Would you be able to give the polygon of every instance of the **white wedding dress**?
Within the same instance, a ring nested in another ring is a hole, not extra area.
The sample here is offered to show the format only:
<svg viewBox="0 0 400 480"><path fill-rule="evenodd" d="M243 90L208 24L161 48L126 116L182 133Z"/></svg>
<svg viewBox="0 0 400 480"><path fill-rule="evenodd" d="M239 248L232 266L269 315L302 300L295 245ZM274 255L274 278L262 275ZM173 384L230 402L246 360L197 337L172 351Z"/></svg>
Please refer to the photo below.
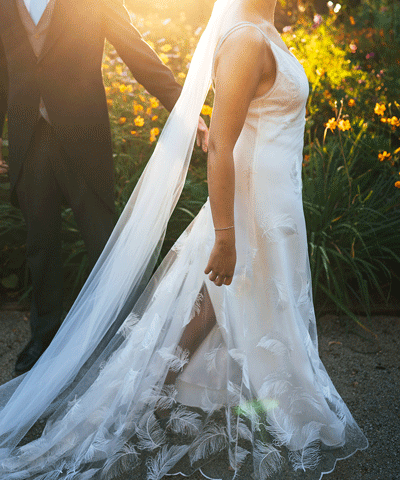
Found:
<svg viewBox="0 0 400 480"><path fill-rule="evenodd" d="M305 108L309 87L303 68L294 56L265 37L275 57L277 69L275 84L268 93L252 101L234 152L236 178L235 211L237 264L231 286L216 287L203 273L215 238L209 202L205 204L195 220L179 239L112 340L101 354L61 396L47 412L52 414L40 438L21 447L0 451L0 480L25 479L117 479L160 480L166 474L180 473L187 475L198 469L208 478L275 479L318 479L334 469L336 461L367 447L367 442L332 383L319 358L302 199L302 156L305 121ZM194 317L215 321L214 326L191 358L178 345L185 327ZM44 396L48 384L58 380L50 368L62 353L46 356L48 375L36 379ZM57 374L76 356L80 347L74 346L60 363ZM169 368L180 372L175 385L163 385ZM259 27L243 21L232 28L219 40L219 46L235 29ZM4 409L3 422L12 423L12 410ZM163 419L158 413L167 407L170 415ZM82 332L82 343L94 333ZM93 305L102 300L99 296L91 300ZM34 408L30 403L26 396L26 409Z"/></svg>

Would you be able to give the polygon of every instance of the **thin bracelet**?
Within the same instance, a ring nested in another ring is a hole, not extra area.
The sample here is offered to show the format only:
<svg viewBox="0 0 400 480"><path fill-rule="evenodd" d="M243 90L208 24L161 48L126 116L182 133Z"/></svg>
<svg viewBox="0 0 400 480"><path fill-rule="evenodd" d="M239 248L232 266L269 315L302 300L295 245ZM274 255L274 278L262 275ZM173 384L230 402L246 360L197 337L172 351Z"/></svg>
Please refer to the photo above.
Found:
<svg viewBox="0 0 400 480"><path fill-rule="evenodd" d="M223 228L214 228L215 231L222 231L231 229L235 228L234 225L229 227Z"/></svg>

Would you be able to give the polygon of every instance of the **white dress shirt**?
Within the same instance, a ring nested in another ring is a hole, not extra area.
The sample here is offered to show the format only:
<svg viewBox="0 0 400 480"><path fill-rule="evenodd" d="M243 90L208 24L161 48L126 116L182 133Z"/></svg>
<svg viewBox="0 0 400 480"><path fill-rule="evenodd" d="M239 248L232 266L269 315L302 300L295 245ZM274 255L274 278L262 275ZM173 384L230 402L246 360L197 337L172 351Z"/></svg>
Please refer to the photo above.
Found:
<svg viewBox="0 0 400 480"><path fill-rule="evenodd" d="M24 0L24 2L26 6L28 11L30 12L30 7L32 0ZM49 2L49 0L46 0L46 4L50 3Z"/></svg>

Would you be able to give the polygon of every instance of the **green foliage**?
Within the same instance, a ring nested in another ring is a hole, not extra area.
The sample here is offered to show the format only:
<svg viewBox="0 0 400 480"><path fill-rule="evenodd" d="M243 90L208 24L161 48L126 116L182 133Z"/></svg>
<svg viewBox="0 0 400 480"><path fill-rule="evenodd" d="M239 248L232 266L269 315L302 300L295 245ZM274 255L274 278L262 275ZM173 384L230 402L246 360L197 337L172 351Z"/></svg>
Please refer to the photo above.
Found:
<svg viewBox="0 0 400 480"><path fill-rule="evenodd" d="M349 311L354 302L362 306L367 314L370 310L370 294L371 288L378 292L384 301L387 293L381 288L395 273L395 267L400 263L400 245L398 241L398 233L400 229L400 191L394 187L394 170L391 165L385 165L384 169L376 160L375 149L371 147L370 137L366 126L361 123L351 132L342 133L338 131L335 136L330 136L325 144L320 144L318 140L308 148L309 154L308 161L304 168L304 184L303 195L310 251L310 259L314 291L314 297L322 310L328 300L333 301L339 310Z"/></svg>

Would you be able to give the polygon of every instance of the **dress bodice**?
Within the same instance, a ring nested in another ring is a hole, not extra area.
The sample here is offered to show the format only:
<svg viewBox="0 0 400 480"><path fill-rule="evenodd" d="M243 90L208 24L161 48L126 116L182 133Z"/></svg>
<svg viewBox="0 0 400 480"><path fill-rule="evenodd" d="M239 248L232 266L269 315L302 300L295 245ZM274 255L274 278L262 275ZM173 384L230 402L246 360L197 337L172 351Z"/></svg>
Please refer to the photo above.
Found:
<svg viewBox="0 0 400 480"><path fill-rule="evenodd" d="M259 134L274 139L284 129L290 130L294 129L298 132L304 132L306 107L309 91L309 83L303 68L301 64L293 54L284 50L272 41L258 25L250 22L240 22L228 30L221 38L216 49L216 54L224 41L235 31L242 28L256 28L264 37L270 46L276 62L276 77L273 86L264 94L253 99L248 110L245 127L257 129ZM261 130L256 127L260 125L260 118L263 124ZM213 68L213 79L215 73Z"/></svg>

